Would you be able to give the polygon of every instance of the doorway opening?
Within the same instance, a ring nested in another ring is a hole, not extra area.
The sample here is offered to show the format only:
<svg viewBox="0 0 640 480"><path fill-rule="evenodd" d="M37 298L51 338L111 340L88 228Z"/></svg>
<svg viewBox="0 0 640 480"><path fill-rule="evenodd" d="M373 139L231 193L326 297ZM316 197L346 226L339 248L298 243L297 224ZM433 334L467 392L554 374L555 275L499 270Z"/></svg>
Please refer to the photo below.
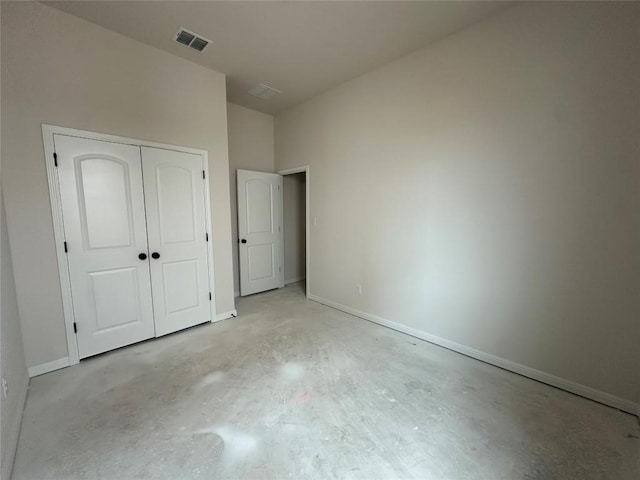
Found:
<svg viewBox="0 0 640 480"><path fill-rule="evenodd" d="M310 294L309 246L309 166L303 166L295 168L279 171L278 174L283 176L283 212L285 285L301 282L304 282L305 295L308 299Z"/></svg>

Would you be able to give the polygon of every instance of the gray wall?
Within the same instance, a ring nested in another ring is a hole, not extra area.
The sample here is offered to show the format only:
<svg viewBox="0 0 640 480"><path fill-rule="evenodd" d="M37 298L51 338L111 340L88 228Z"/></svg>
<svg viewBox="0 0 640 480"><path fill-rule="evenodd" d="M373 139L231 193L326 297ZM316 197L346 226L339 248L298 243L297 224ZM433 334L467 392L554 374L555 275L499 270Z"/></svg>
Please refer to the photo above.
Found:
<svg viewBox="0 0 640 480"><path fill-rule="evenodd" d="M67 357L67 349L41 131L41 123L50 124L204 149L208 151L209 160L215 270L215 298L218 314L234 310L227 135L225 77L221 74L130 39L36 2L2 2L2 135L3 183L18 299L28 367Z"/></svg>
<svg viewBox="0 0 640 480"><path fill-rule="evenodd" d="M9 479L16 447L28 385L28 374L25 362L19 315L14 282L10 247L8 239L4 208L4 202L0 208L1 237L0 242L1 286L0 299L0 345L1 357L0 361L2 378L6 380L8 385L8 395L6 399L0 394L1 453L0 458L0 478Z"/></svg>
<svg viewBox="0 0 640 480"><path fill-rule="evenodd" d="M270 173L274 173L274 120L272 116L250 109L229 103L227 107L229 151L229 175L231 198L231 210L233 257L234 292L239 293L238 243L237 224L237 194L236 169L250 170Z"/></svg>
<svg viewBox="0 0 640 480"><path fill-rule="evenodd" d="M630 401L639 401L640 327L640 233L638 135L640 120L640 5L619 3L551 3L523 4L342 85L276 117L276 169L282 169L310 163L311 214L318 222L311 230L311 293L317 297L424 332ZM364 285L359 296L356 283Z"/></svg>
<svg viewBox="0 0 640 480"><path fill-rule="evenodd" d="M305 240L306 236L305 212L306 204L306 184L305 173L284 175L283 182L284 249L285 271L285 284L303 280L306 276L305 266L306 250Z"/></svg>

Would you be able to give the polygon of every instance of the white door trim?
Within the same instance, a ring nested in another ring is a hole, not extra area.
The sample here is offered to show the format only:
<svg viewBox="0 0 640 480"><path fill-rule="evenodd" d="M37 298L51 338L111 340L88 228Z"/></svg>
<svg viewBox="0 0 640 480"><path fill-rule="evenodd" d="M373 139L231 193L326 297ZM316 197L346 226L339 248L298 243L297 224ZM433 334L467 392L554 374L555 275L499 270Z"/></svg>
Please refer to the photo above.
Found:
<svg viewBox="0 0 640 480"><path fill-rule="evenodd" d="M303 166L295 167L278 171L277 173L283 176L298 173L305 173L305 232L306 230L305 239L305 260L306 290L305 295L308 300L311 294L310 291L311 280L310 257L310 168L308 164Z"/></svg>
<svg viewBox="0 0 640 480"><path fill-rule="evenodd" d="M54 134L64 135L95 140L139 146L143 146L189 153L203 156L206 181L205 186L206 210L205 208L206 227L210 240L208 244L208 272L210 287L213 293L210 308L211 321L217 321L215 303L215 294L213 244L213 239L210 206L211 199L210 192L210 176L208 166L208 151L200 149L180 146L93 132L58 126L42 124L43 142L50 197L56 253L60 280L65 326L67 341L69 365L79 364L79 352L73 325L75 320L72 303L71 290L71 283L64 246L65 238L63 221L61 197L57 171L54 161Z"/></svg>

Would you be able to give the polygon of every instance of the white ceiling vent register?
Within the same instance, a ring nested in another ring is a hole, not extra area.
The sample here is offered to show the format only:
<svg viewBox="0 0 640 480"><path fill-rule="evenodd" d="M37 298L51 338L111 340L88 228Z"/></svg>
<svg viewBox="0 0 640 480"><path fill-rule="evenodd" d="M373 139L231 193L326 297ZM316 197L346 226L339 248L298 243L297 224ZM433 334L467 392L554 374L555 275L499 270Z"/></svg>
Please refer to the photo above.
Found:
<svg viewBox="0 0 640 480"><path fill-rule="evenodd" d="M200 36L181 27L176 34L175 40L179 43L189 47L201 53L204 49L211 41Z"/></svg>
<svg viewBox="0 0 640 480"><path fill-rule="evenodd" d="M272 87L262 84L257 85L259 86L254 87L248 91L248 93L258 98L267 99L275 95L282 93L282 92Z"/></svg>

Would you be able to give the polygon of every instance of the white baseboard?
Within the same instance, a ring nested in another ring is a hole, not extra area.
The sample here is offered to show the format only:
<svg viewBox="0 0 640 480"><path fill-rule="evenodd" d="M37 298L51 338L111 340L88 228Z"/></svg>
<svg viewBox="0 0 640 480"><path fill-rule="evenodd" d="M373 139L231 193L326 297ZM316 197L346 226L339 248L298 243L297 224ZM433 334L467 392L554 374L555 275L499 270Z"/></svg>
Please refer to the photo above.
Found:
<svg viewBox="0 0 640 480"><path fill-rule="evenodd" d="M14 415L10 415L9 418L13 418L9 427L8 444L3 446L3 453L1 461L1 465L0 478L7 479L11 478L11 475L21 427L24 409L26 402L28 387L28 380L22 389L20 395L22 396L18 399L19 411L17 412L10 412Z"/></svg>
<svg viewBox="0 0 640 480"><path fill-rule="evenodd" d="M235 309L230 311L222 313L216 315L212 323L234 317L237 317L237 312Z"/></svg>
<svg viewBox="0 0 640 480"><path fill-rule="evenodd" d="M401 324L372 314L368 313L313 295L309 295L309 299L372 322L415 337L476 359L541 382L629 413L640 417L640 403L636 403L590 387L508 360L472 348Z"/></svg>
<svg viewBox="0 0 640 480"><path fill-rule="evenodd" d="M64 357L53 361L31 367L28 368L29 377L33 377L37 376L56 370L70 366L70 361L68 357Z"/></svg>
<svg viewBox="0 0 640 480"><path fill-rule="evenodd" d="M307 277L303 275L303 276L296 277L285 280L285 285L286 285L299 282L305 280L306 278Z"/></svg>

